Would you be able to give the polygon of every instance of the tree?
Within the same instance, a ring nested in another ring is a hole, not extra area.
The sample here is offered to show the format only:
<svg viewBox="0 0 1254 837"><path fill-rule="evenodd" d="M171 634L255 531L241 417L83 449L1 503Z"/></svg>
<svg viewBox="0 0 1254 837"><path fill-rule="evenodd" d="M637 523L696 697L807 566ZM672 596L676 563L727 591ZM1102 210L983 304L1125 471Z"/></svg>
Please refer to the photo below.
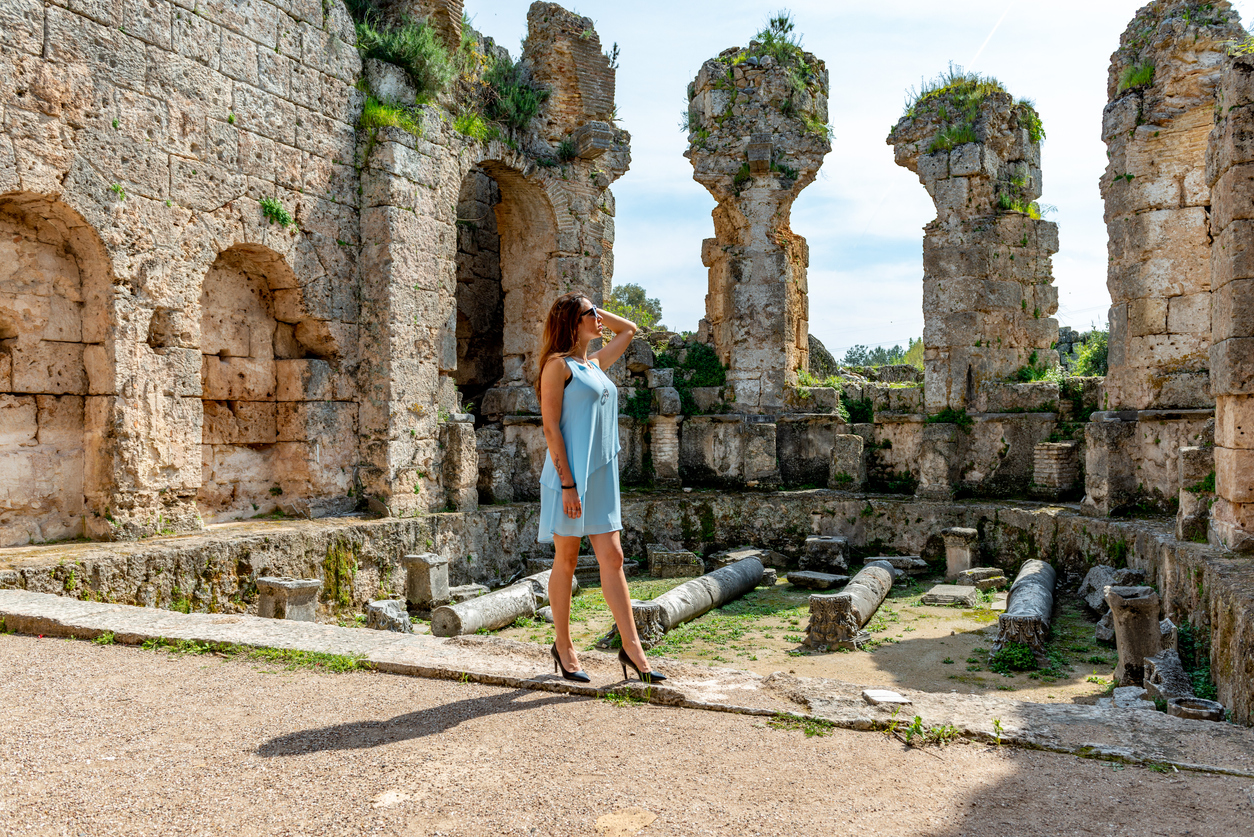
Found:
<svg viewBox="0 0 1254 837"><path fill-rule="evenodd" d="M628 283L615 286L605 306L608 311L635 322L642 331L657 330L664 330L665 326L661 324L662 311L660 299L648 297L644 288L638 284Z"/></svg>

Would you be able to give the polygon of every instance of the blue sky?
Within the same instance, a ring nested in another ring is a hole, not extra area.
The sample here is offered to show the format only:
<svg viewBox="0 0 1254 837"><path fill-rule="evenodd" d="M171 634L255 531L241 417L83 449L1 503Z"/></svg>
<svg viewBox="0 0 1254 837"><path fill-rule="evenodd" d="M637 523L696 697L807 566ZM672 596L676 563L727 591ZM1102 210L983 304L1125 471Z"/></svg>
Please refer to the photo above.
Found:
<svg viewBox="0 0 1254 837"><path fill-rule="evenodd" d="M1004 0L967 0L948 4L899 0L877 4L826 0L788 3L805 47L827 63L831 82L829 111L836 138L817 179L793 206L792 227L810 243L810 330L839 358L851 344L901 344L922 334L922 226L936 216L930 199L914 174L895 165L885 136L901 114L905 91L955 64L998 78L1013 95L1034 99L1048 135L1043 147L1044 202L1056 206L1061 248L1052 265L1060 296L1059 323L1081 329L1105 322L1109 299L1106 289L1106 235L1098 184L1106 160L1100 130L1109 58L1128 22L1145 0L1059 0L1051 4ZM713 235L711 197L693 178L679 124L687 87L703 61L728 47L745 44L781 5L757 2L634 2L586 0L568 7L592 18L605 48L616 41L621 49L616 91L622 126L632 133L632 169L616 183L615 283L636 282L662 301L665 323L674 330L694 329L704 310L707 273L700 261L701 240ZM465 0L475 28L506 46L515 57L526 30L526 0ZM1254 13L1254 0L1233 3L1247 24Z"/></svg>

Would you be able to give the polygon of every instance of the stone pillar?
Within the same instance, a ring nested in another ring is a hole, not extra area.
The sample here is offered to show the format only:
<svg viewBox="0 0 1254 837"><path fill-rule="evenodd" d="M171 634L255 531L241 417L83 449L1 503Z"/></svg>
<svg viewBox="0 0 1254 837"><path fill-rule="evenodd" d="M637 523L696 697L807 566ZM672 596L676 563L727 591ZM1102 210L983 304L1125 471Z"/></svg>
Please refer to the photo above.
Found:
<svg viewBox="0 0 1254 837"><path fill-rule="evenodd" d="M1085 427L1085 495L1080 508L1085 515L1103 517L1125 505L1134 494L1137 485L1135 467L1129 451L1137 426L1136 411L1117 412L1116 411L1094 412Z"/></svg>
<svg viewBox="0 0 1254 837"><path fill-rule="evenodd" d="M955 527L946 529L941 532L945 544L946 558L946 578L951 580L957 578L959 574L969 570L976 565L976 552L978 548L979 530L968 528Z"/></svg>
<svg viewBox="0 0 1254 837"><path fill-rule="evenodd" d="M713 213L715 237L702 243L702 262L710 270L705 314L719 359L728 366L727 381L735 393L736 410L750 413L777 413L785 403L785 387L795 385L797 369L808 369L807 245L789 229L790 207L802 189L811 183L831 146L827 129L828 74L823 62L799 49L783 65L770 55L759 55L755 41L747 49L733 48L705 62L689 89L689 144L685 154L693 163L695 179L708 189L718 204Z"/></svg>
<svg viewBox="0 0 1254 837"><path fill-rule="evenodd" d="M258 607L258 616L269 618L311 622L315 621L318 595L323 583L317 579L299 579L287 577L262 577L255 580L259 594Z"/></svg>
<svg viewBox="0 0 1254 837"><path fill-rule="evenodd" d="M1179 448L1179 468L1180 476L1179 507L1176 519L1176 536L1178 540L1207 541L1211 508L1215 498L1215 447L1188 446Z"/></svg>
<svg viewBox="0 0 1254 837"><path fill-rule="evenodd" d="M827 484L829 488L851 491L860 491L865 484L867 477L865 446L865 440L860 436L852 434L836 434L834 438Z"/></svg>
<svg viewBox="0 0 1254 837"><path fill-rule="evenodd" d="M1115 632L1118 660L1113 678L1118 686L1141 685L1144 678L1145 658L1158 654L1163 647L1159 621L1160 601L1157 592L1151 587L1125 587L1113 586L1106 588L1106 600L1111 609Z"/></svg>
<svg viewBox="0 0 1254 837"><path fill-rule="evenodd" d="M1050 499L1057 499L1071 492L1075 487L1079 477L1079 441L1065 441L1063 442L1042 442L1035 445L1033 453L1032 495Z"/></svg>
<svg viewBox="0 0 1254 837"><path fill-rule="evenodd" d="M681 483L679 472L679 426L683 416L659 416L650 418L650 430L651 436L650 449L656 482L659 486L670 487L679 487Z"/></svg>
<svg viewBox="0 0 1254 837"><path fill-rule="evenodd" d="M423 610L428 610L446 604L450 601L448 574L448 559L433 553L405 555L401 560L407 571L406 596L408 602Z"/></svg>
<svg viewBox="0 0 1254 837"><path fill-rule="evenodd" d="M1215 403L1207 390L1210 335L1211 248L1207 220L1212 194L1205 177L1206 139L1217 111L1215 93L1222 68L1225 42L1246 37L1236 13L1225 0L1210 3L1203 14L1192 0L1159 0L1141 8L1126 29L1111 60L1102 135L1108 147L1108 167L1100 182L1109 234L1108 288L1113 302L1109 316L1109 371L1105 383L1109 409L1208 407Z"/></svg>
<svg viewBox="0 0 1254 837"><path fill-rule="evenodd" d="M919 482L915 495L923 499L950 500L954 495L954 485L958 475L959 458L958 451L961 430L956 423L936 423L923 425L921 447L919 459Z"/></svg>
<svg viewBox="0 0 1254 837"><path fill-rule="evenodd" d="M1035 201L1041 193L1040 143L1044 135L1038 115L1029 103L1017 101L994 82L992 91L970 78L923 97L888 135L898 164L915 172L933 199L939 216L924 228L924 285L925 405L928 412L971 409L985 383L1006 381L1023 365L1057 366L1057 322L1050 316L1057 310L1057 290L1053 284L1051 257L1058 249L1057 225L1041 219Z"/></svg>
<svg viewBox="0 0 1254 837"><path fill-rule="evenodd" d="M615 71L611 57L604 54L592 19L570 12L555 3L533 2L528 11L528 35L523 47L522 60L530 66L534 80L551 91L540 115L540 132L551 144L570 138L582 157L596 147L595 135L570 136L573 132L591 122L612 123L615 119Z"/></svg>
<svg viewBox="0 0 1254 837"><path fill-rule="evenodd" d="M443 447L442 475L448 505L459 511L475 511L478 507L478 457L473 417L467 414L459 414L440 425L440 443Z"/></svg>
<svg viewBox="0 0 1254 837"><path fill-rule="evenodd" d="M1241 552L1254 552L1254 257L1254 140L1254 56L1242 55L1230 59L1224 67L1219 97L1219 119L1210 138L1207 173L1213 192L1211 270L1212 289L1210 366L1211 389L1216 401L1214 461L1216 501L1210 512L1209 539L1214 545Z"/></svg>

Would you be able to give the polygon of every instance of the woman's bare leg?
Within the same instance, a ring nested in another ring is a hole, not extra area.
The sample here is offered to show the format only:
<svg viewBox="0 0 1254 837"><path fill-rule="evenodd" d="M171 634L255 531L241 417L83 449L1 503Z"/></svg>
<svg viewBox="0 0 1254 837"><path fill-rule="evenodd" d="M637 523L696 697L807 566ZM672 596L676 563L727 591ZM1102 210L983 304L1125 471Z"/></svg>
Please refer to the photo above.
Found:
<svg viewBox="0 0 1254 837"><path fill-rule="evenodd" d="M555 558L549 581L549 600L555 628L555 644L562 661L562 665L570 671L580 671L580 666L570 637L569 622L571 606L572 582L577 563L581 537L554 535Z"/></svg>
<svg viewBox="0 0 1254 837"><path fill-rule="evenodd" d="M619 531L588 536L598 561L603 595L618 627L623 646L630 658L638 665L641 672L651 672L650 667L640 642L632 613L630 596L623 569L624 556Z"/></svg>

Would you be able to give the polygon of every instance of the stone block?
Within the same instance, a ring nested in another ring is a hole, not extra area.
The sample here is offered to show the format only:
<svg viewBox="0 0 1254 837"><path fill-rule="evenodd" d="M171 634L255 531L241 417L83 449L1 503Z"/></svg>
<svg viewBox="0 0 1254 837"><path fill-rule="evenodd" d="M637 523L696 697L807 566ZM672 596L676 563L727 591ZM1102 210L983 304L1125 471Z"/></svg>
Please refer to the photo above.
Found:
<svg viewBox="0 0 1254 837"><path fill-rule="evenodd" d="M647 387L655 389L660 388L669 388L674 387L674 369L647 369L646 374Z"/></svg>
<svg viewBox="0 0 1254 837"><path fill-rule="evenodd" d="M1214 469L1214 447L1185 446L1179 448L1179 480L1182 487L1191 486L1205 479ZM1227 447L1238 447L1232 444Z"/></svg>
<svg viewBox="0 0 1254 837"><path fill-rule="evenodd" d="M204 354L201 367L202 397L206 399L221 400L264 401L275 399L275 361L243 357L221 357Z"/></svg>
<svg viewBox="0 0 1254 837"><path fill-rule="evenodd" d="M275 408L277 440L283 442L354 439L357 435L357 404L350 402L280 402L271 405Z"/></svg>
<svg viewBox="0 0 1254 837"><path fill-rule="evenodd" d="M979 532L975 529L960 527L951 527L940 532L945 543L946 555L946 579L955 579L961 572L971 569L977 559Z"/></svg>
<svg viewBox="0 0 1254 837"><path fill-rule="evenodd" d="M1215 458L1216 492L1230 502L1241 503L1254 503L1254 450L1245 450L1216 447L1214 451Z"/></svg>
<svg viewBox="0 0 1254 837"><path fill-rule="evenodd" d="M1118 569L1105 565L1096 565L1089 570L1076 593L1091 609L1098 613L1104 613L1109 609L1106 600L1106 588L1112 586L1137 586L1145 583L1145 574L1142 570L1127 568Z"/></svg>
<svg viewBox="0 0 1254 837"><path fill-rule="evenodd" d="M623 359L627 369L634 373L642 373L653 367L655 361L653 350L648 341L642 338L634 338L628 348Z"/></svg>
<svg viewBox="0 0 1254 837"><path fill-rule="evenodd" d="M1217 398L1215 444L1219 446L1236 449L1254 449L1254 395L1222 395Z"/></svg>
<svg viewBox="0 0 1254 837"><path fill-rule="evenodd" d="M849 545L847 538L839 536L813 535L805 539L803 554L800 561L800 569L832 574L838 574L848 569Z"/></svg>
<svg viewBox="0 0 1254 837"><path fill-rule="evenodd" d="M802 589L819 590L825 590L846 584L851 579L849 575L817 572L813 571L795 571L787 574L786 578L789 583Z"/></svg>
<svg viewBox="0 0 1254 837"><path fill-rule="evenodd" d="M466 585L461 585L449 588L449 597L450 603L455 604L473 599L485 595L490 592L489 588L480 584L471 583Z"/></svg>
<svg viewBox="0 0 1254 837"><path fill-rule="evenodd" d="M836 434L833 442L828 482L829 488L853 491L860 490L865 484L867 477L865 449L865 441L860 435L848 434Z"/></svg>
<svg viewBox="0 0 1254 837"><path fill-rule="evenodd" d="M921 603L925 605L974 607L979 603L980 590L973 586L963 586L943 584L933 586L928 592L921 597Z"/></svg>
<svg viewBox="0 0 1254 837"><path fill-rule="evenodd" d="M1245 338L1254 337L1254 279L1236 279L1215 290L1210 296L1213 307L1210 313L1209 322L1213 341L1219 342L1234 338Z"/></svg>
<svg viewBox="0 0 1254 837"><path fill-rule="evenodd" d="M0 450L10 450L20 447L32 447L38 444L37 437L39 427L37 401L35 396L23 396L7 394L0 394Z"/></svg>
<svg viewBox="0 0 1254 837"><path fill-rule="evenodd" d="M577 157L586 160L593 160L612 150L615 142L613 129L607 123L593 120L583 125L572 132L570 139L574 143Z"/></svg>
<svg viewBox="0 0 1254 837"><path fill-rule="evenodd" d="M681 399L678 390L673 387L662 387L654 390L654 410L660 415L672 416L681 414L683 412Z"/></svg>
<svg viewBox="0 0 1254 837"><path fill-rule="evenodd" d="M684 550L670 549L658 544L649 544L646 548L648 559L649 575L656 578L671 578L698 577L705 573L703 562L694 553Z"/></svg>
<svg viewBox="0 0 1254 837"><path fill-rule="evenodd" d="M272 402L256 402L203 400L202 444L220 445L272 444L279 440L276 431L276 405Z"/></svg>
<svg viewBox="0 0 1254 837"><path fill-rule="evenodd" d="M875 562L884 562L896 570L911 575L919 575L928 572L928 563L918 556L906 556L897 555L893 556L882 556L868 557L864 563L868 564Z"/></svg>
<svg viewBox="0 0 1254 837"><path fill-rule="evenodd" d="M448 579L448 560L434 553L408 554L401 559L406 571L406 597L408 602L422 610L429 610L448 603L452 600Z"/></svg>
<svg viewBox="0 0 1254 837"><path fill-rule="evenodd" d="M787 556L773 550L747 546L737 548L712 554L705 559L705 564L709 572L749 558L756 558L764 567L782 569L787 567L793 563Z"/></svg>
<svg viewBox="0 0 1254 837"><path fill-rule="evenodd" d="M404 602L399 600L378 600L369 602L364 606L364 611L367 618L366 627L370 629L390 631L402 633L412 633L412 625Z"/></svg>
<svg viewBox="0 0 1254 837"><path fill-rule="evenodd" d="M11 379L13 392L55 394L87 394L87 381L83 355L83 344L42 341L35 342L15 341L8 346L11 360Z"/></svg>
<svg viewBox="0 0 1254 837"><path fill-rule="evenodd" d="M262 577L255 580L259 594L258 613L260 617L311 622L315 621L318 594L322 586L322 581L317 579L299 579L288 577Z"/></svg>
<svg viewBox="0 0 1254 837"><path fill-rule="evenodd" d="M413 86L406 71L396 65L373 58L366 58L363 62L363 71L370 90L377 99L387 104L413 106L417 99L417 91Z"/></svg>
<svg viewBox="0 0 1254 837"><path fill-rule="evenodd" d="M690 391L699 414L717 412L724 403L724 389L720 387L694 387Z"/></svg>
<svg viewBox="0 0 1254 837"><path fill-rule="evenodd" d="M973 568L959 573L955 581L957 586L973 586L982 592L1004 589L1009 582L1000 568Z"/></svg>

